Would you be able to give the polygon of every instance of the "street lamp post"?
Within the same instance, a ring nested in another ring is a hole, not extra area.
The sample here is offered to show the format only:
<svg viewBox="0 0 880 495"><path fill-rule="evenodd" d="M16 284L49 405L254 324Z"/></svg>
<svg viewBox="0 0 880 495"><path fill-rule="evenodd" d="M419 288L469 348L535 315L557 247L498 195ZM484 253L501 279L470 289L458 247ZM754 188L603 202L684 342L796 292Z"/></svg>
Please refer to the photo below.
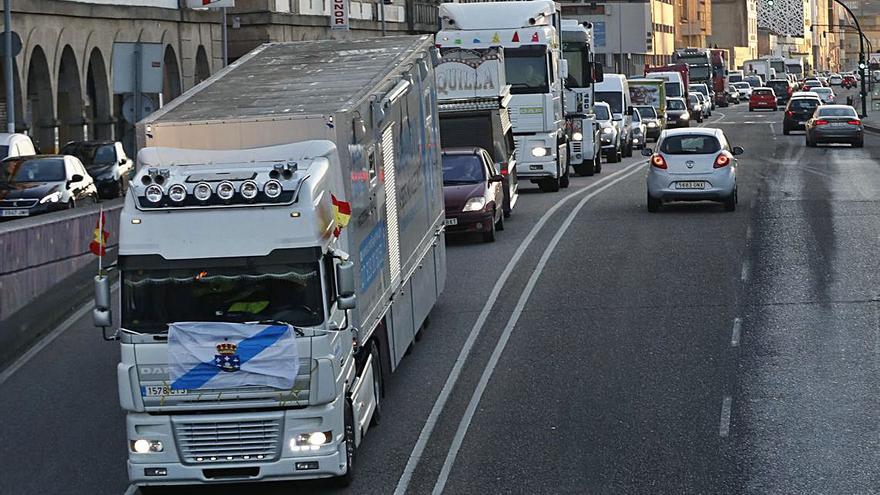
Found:
<svg viewBox="0 0 880 495"><path fill-rule="evenodd" d="M11 4L11 0L4 0L4 37L5 51L4 64L6 108L7 114L7 132L11 134L15 132L15 120L14 85L13 76L14 78L13 64L12 41Z"/></svg>
<svg viewBox="0 0 880 495"><path fill-rule="evenodd" d="M860 26L858 19L847 5L841 0L833 0L838 4L844 8L852 18L859 33L860 37L859 39L860 43L859 66L860 84L861 106L862 108L861 117L865 117L867 114L867 93L865 79L866 60L865 55L865 36Z"/></svg>

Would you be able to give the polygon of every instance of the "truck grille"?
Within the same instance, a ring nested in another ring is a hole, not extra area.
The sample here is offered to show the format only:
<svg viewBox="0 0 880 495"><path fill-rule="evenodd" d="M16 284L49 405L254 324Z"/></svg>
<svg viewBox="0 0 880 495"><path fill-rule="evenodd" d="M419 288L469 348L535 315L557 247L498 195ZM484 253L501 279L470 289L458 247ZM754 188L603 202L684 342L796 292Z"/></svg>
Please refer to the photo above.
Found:
<svg viewBox="0 0 880 495"><path fill-rule="evenodd" d="M277 418L242 421L216 422L182 422L174 424L175 435L181 457L185 463L194 464L227 462L268 461L279 458L282 435L281 418Z"/></svg>
<svg viewBox="0 0 880 495"><path fill-rule="evenodd" d="M569 143L572 152L575 153L580 153L582 150L582 143L579 141L574 141Z"/></svg>

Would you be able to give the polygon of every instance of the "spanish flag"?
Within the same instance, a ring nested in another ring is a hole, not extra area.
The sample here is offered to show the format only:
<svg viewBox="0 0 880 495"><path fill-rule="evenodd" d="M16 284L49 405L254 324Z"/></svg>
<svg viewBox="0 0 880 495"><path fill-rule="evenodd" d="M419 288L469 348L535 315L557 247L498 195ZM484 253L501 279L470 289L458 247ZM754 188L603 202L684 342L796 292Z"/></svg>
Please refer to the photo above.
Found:
<svg viewBox="0 0 880 495"><path fill-rule="evenodd" d="M98 221L94 230L93 239L89 245L89 250L97 256L102 257L106 255L106 248L110 233L105 230L106 220L105 214L102 209Z"/></svg>
<svg viewBox="0 0 880 495"><path fill-rule="evenodd" d="M337 237L341 234L342 229L348 225L351 215L351 208L350 203L339 200L335 195L331 194L331 199L334 213L334 217L337 225L334 231L334 236Z"/></svg>

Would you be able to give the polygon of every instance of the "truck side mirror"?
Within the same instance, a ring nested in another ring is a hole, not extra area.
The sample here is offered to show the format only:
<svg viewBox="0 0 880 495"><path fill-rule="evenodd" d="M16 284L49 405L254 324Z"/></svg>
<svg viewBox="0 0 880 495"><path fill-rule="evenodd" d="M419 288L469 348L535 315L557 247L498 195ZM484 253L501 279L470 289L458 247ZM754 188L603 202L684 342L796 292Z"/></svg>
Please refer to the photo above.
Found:
<svg viewBox="0 0 880 495"><path fill-rule="evenodd" d="M99 275L94 278L95 302L95 307L93 310L93 322L96 327L106 328L112 326L112 320L111 299L109 278L105 275Z"/></svg>
<svg viewBox="0 0 880 495"><path fill-rule="evenodd" d="M354 262L349 261L344 261L336 266L337 291L338 293L337 304L340 309L345 310L354 309L356 306Z"/></svg>

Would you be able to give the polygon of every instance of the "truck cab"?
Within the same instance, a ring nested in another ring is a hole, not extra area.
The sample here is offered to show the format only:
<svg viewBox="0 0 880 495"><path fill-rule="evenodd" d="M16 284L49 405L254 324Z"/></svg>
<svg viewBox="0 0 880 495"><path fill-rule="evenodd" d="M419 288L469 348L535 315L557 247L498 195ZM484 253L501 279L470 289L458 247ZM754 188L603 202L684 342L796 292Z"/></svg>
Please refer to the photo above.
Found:
<svg viewBox="0 0 880 495"><path fill-rule="evenodd" d="M594 61L592 27L591 23L583 23L573 20L562 20L562 52L568 67L568 76L564 81L565 97L566 127L569 139L569 163L578 175L588 176L601 172L601 148L599 138L600 129L592 110L593 97L592 92L594 83L601 82L603 78L601 64Z"/></svg>
<svg viewBox="0 0 880 495"><path fill-rule="evenodd" d="M619 137L619 155L625 157L632 157L633 145L633 138L631 130L631 119L632 109L627 78L621 74L604 74L603 82L595 84L594 91L595 101L607 103L611 112L612 123Z"/></svg>
<svg viewBox="0 0 880 495"><path fill-rule="evenodd" d="M567 75L567 65L562 57L559 42L561 16L558 5L550 0L531 0L476 3L444 3L439 6L441 29L436 36L436 45L440 48L485 48L499 46L504 49L506 79L511 88L510 116L516 143L517 176L538 184L542 192L554 192L569 185L568 158L568 147L563 106L563 81Z"/></svg>

